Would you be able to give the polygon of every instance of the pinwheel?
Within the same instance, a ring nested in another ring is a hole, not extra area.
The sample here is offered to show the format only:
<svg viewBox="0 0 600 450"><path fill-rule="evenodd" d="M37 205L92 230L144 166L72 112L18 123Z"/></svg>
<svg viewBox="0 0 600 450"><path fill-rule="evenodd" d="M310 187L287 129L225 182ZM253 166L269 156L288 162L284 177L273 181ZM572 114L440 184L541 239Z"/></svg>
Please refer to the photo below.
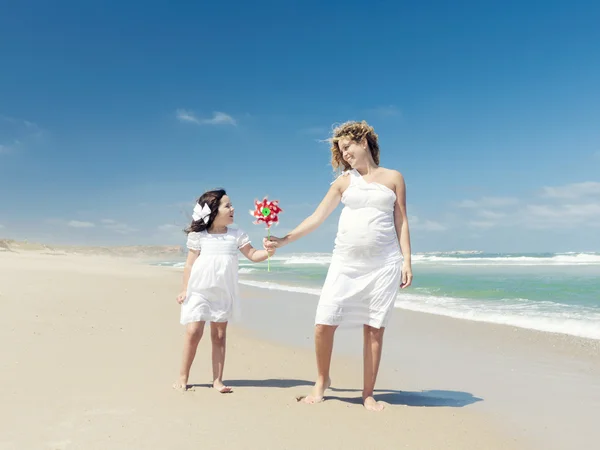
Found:
<svg viewBox="0 0 600 450"><path fill-rule="evenodd" d="M269 201L266 196L262 201L255 200L255 209L250 211L250 214L256 219L254 223L259 224L264 223L267 229L267 237L270 237L270 228L273 224L277 224L279 221L278 215L283 211L279 206L279 200L273 200ZM268 271L270 271L270 258L268 258Z"/></svg>

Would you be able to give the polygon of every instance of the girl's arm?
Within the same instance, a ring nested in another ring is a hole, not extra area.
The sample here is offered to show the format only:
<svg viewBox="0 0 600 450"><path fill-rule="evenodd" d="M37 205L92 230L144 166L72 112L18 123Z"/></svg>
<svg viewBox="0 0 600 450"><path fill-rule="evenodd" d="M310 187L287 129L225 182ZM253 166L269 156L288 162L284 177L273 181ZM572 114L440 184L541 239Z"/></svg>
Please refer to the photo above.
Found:
<svg viewBox="0 0 600 450"><path fill-rule="evenodd" d="M411 254L410 233L406 207L406 188L404 178L399 172L395 172L396 198L396 202L394 210L394 222L400 246L404 261L402 271L402 282L401 287L404 288L410 286L413 277L412 273Z"/></svg>
<svg viewBox="0 0 600 450"><path fill-rule="evenodd" d="M272 256L275 252L275 249L263 250L259 250L255 248L250 244L248 244L240 248L240 252L248 259L253 262L257 263L266 260L268 256Z"/></svg>
<svg viewBox="0 0 600 450"><path fill-rule="evenodd" d="M279 238L272 236L264 242L267 248L277 247L281 247L295 241L317 229L335 209L339 205L342 194L349 184L349 178L345 176L340 176L331 186L329 190L314 212L283 238Z"/></svg>
<svg viewBox="0 0 600 450"><path fill-rule="evenodd" d="M183 277L182 290L177 298L177 302L181 304L185 299L187 291L187 287L189 280L191 272L192 267L194 263L200 254L200 250L195 250L189 249L184 268Z"/></svg>

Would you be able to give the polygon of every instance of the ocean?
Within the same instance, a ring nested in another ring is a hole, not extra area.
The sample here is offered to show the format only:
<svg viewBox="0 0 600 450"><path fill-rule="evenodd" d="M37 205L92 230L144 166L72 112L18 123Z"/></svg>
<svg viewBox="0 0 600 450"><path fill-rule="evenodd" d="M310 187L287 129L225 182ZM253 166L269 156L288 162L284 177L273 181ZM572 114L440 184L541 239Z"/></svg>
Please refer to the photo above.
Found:
<svg viewBox="0 0 600 450"><path fill-rule="evenodd" d="M479 252L457 252L413 254L413 286L399 292L395 307L469 320L509 325L546 332L559 333L600 340L600 253L491 254ZM254 287L319 295L331 258L328 253L294 253L277 255L271 259L269 272L266 263L254 264L240 257L240 283ZM158 265L182 267L183 262L167 261Z"/></svg>

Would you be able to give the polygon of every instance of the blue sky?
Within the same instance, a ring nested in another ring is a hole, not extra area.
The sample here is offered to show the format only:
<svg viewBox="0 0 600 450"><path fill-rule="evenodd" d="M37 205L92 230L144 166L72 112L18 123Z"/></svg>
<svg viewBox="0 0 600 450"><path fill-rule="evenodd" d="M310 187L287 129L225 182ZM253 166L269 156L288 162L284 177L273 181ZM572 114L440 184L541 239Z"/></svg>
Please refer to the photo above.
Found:
<svg viewBox="0 0 600 450"><path fill-rule="evenodd" d="M327 137L332 124L354 119L370 121L380 136L382 165L402 171L406 179L414 252L473 248L489 251L600 251L600 3L591 1L333 2L300 1L183 3L129 2L4 2L0 18L0 236L59 243L120 244L180 244L195 198L208 188L226 187L237 209L237 221L257 243L263 231L247 213L255 197L279 198L284 209L276 235L294 227L318 204L332 180L328 146L318 141ZM321 229L287 251L331 251L339 209Z"/></svg>

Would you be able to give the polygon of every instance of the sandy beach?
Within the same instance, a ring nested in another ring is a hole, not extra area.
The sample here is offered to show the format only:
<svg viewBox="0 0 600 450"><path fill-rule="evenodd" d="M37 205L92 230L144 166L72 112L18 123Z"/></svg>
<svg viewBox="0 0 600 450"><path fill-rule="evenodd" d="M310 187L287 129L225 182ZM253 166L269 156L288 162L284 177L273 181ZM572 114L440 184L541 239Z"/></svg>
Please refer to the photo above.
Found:
<svg viewBox="0 0 600 450"><path fill-rule="evenodd" d="M0 252L0 338L2 355L0 371L0 449L204 449L217 448L304 449L309 448L512 449L541 448L536 434L506 418L503 386L489 392L490 374L510 358L529 384L528 366L520 366L519 345L527 334L517 335L511 328L474 324L417 313L397 313L388 336L377 397L388 404L383 413L369 413L359 404L362 372L356 333L342 331L338 336L332 369L334 387L323 404L311 406L298 403L295 398L309 391L315 374L311 324L314 298L306 296L285 302L267 290L244 288L244 321L229 328L225 379L236 391L225 396L210 388L210 346L205 334L190 376L194 389L183 394L170 388L178 372L183 329L178 323L179 309L174 299L180 287L180 270L151 266L133 258L22 250ZM582 373L596 377L599 364L590 345L554 340L553 352L583 363ZM450 347L461 348L461 361L439 355ZM540 339L532 339L521 351L527 357L532 346L549 347ZM480 366L482 373L464 378L464 371L474 372L472 366ZM474 344L468 351L460 346L466 338ZM579 348L582 354L573 354L572 348Z"/></svg>

